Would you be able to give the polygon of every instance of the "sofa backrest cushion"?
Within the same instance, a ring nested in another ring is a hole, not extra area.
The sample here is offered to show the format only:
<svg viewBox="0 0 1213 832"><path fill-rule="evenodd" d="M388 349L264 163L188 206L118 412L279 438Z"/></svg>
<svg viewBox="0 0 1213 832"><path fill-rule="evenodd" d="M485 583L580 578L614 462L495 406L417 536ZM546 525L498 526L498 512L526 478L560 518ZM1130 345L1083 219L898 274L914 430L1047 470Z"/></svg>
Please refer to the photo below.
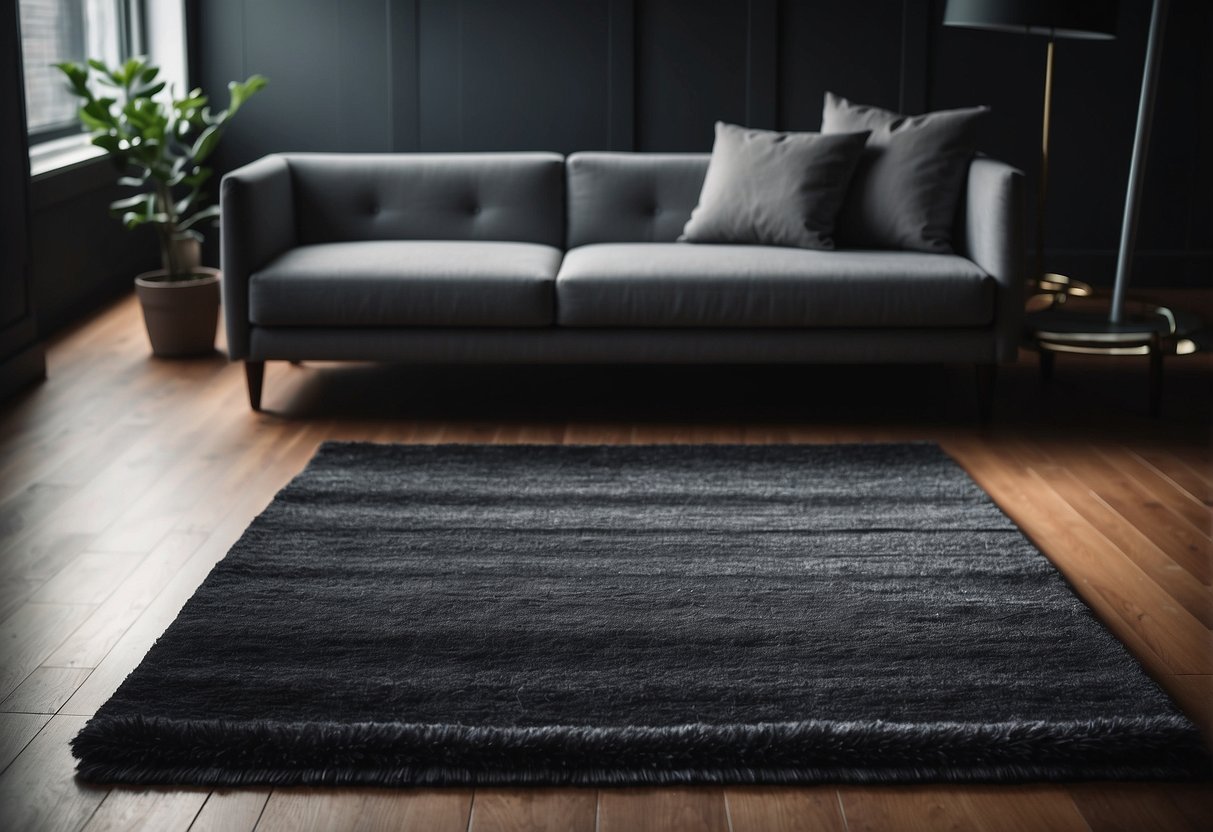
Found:
<svg viewBox="0 0 1213 832"><path fill-rule="evenodd" d="M699 199L710 158L710 154L678 154L582 152L572 154L566 161L568 216L567 247L613 242L674 242L681 233Z"/></svg>
<svg viewBox="0 0 1213 832"><path fill-rule="evenodd" d="M298 241L300 245L367 240L470 240L527 242L562 247L564 239L564 157L554 153L372 154L323 154L284 154L292 176Z"/></svg>

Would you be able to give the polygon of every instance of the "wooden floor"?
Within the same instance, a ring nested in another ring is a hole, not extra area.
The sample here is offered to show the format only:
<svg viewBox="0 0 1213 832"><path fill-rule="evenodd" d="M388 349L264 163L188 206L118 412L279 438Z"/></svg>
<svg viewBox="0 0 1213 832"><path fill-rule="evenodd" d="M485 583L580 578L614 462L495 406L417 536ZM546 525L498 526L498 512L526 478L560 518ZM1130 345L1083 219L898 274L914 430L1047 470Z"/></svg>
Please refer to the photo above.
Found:
<svg viewBox="0 0 1213 832"><path fill-rule="evenodd" d="M0 409L0 829L277 830L281 829L560 830L1072 830L1209 829L1213 806L1208 787L1161 784L795 788L275 790L103 789L76 784L67 742L131 669L249 522L326 438L419 442L559 443L940 441L1056 564L1090 606L1204 729L1213 737L1213 561L1210 421L1213 355L1189 356L1169 363L1161 420L1146 416L1146 366L1136 359L1062 359L1051 387L1042 389L1030 356L1001 374L995 425L976 425L972 368L430 368L270 364L262 415L248 411L242 371L221 356L177 363L150 359L134 300L126 299L50 345L49 381ZM1186 298L1211 313L1209 293Z"/></svg>

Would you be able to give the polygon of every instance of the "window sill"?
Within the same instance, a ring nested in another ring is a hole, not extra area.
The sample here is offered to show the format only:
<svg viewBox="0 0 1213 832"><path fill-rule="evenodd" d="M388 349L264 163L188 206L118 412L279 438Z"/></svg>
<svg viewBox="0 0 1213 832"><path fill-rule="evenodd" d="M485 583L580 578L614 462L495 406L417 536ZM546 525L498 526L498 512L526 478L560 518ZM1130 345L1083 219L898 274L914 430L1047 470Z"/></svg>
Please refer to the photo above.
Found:
<svg viewBox="0 0 1213 832"><path fill-rule="evenodd" d="M45 176L85 164L106 154L104 150L89 143L88 136L81 135L68 137L34 145L30 151L30 166L31 178L36 181Z"/></svg>

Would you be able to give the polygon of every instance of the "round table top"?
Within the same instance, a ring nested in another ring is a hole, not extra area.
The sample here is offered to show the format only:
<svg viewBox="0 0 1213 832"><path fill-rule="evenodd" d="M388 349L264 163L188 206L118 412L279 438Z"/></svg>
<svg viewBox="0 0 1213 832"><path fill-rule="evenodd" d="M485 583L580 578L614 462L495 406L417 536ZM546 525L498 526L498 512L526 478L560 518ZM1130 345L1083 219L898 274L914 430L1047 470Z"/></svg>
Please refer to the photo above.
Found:
<svg viewBox="0 0 1213 832"><path fill-rule="evenodd" d="M1199 344L1190 338L1201 326L1201 320L1193 314L1144 301L1127 302L1121 322L1111 322L1108 300L1099 298L1068 298L1061 302L1055 302L1025 314L1025 336L1029 346L1041 349L1076 347L1093 352L1103 350L1114 352L1157 345L1158 349L1173 354L1184 354L1197 351Z"/></svg>

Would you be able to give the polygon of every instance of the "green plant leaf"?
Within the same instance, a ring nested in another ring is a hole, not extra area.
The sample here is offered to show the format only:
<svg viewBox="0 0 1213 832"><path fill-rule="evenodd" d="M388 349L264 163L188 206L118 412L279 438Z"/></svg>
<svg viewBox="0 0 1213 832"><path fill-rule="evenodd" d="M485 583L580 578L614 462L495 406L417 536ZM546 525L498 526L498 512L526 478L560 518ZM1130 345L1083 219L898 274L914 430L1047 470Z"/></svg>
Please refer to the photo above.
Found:
<svg viewBox="0 0 1213 832"><path fill-rule="evenodd" d="M187 230L192 228L200 223L217 219L220 215L220 206L213 205L199 211L191 216L187 219L179 222L177 228L180 230Z"/></svg>
<svg viewBox="0 0 1213 832"><path fill-rule="evenodd" d="M91 143L96 146L100 147L116 157L115 160L118 164L124 162L125 156L124 152L121 146L122 143L118 136L110 134L101 134L93 137Z"/></svg>
<svg viewBox="0 0 1213 832"><path fill-rule="evenodd" d="M192 188L198 189L210 179L213 174L211 169L203 167L197 167L195 172L184 177L182 183Z"/></svg>
<svg viewBox="0 0 1213 832"><path fill-rule="evenodd" d="M108 132L112 126L112 121L108 120L103 120L92 115L87 108L81 108L78 113L78 117L83 126L90 131Z"/></svg>
<svg viewBox="0 0 1213 832"><path fill-rule="evenodd" d="M259 75L230 85L231 106L215 116L210 109L209 98L196 88L179 100L163 94L167 83L160 79L160 70L144 57L134 57L113 68L94 58L83 64L67 62L58 65L73 93L84 100L78 118L90 130L92 143L106 151L118 174L118 185L141 191L110 206L128 229L147 224L161 225L161 233L186 233L192 226L217 218L219 207L205 205L211 200L203 188L213 173L204 163L215 151L227 120L253 95L267 84ZM111 93L107 88L120 87L121 93Z"/></svg>
<svg viewBox="0 0 1213 832"><path fill-rule="evenodd" d="M167 82L161 81L150 85L142 85L132 88L131 94L142 98L151 98L163 90Z"/></svg>
<svg viewBox="0 0 1213 832"><path fill-rule="evenodd" d="M149 210L155 206L149 205L149 198L150 194L142 193L137 195L115 201L109 206L112 211L121 212L143 205L149 207Z"/></svg>
<svg viewBox="0 0 1213 832"><path fill-rule="evenodd" d="M92 99L92 94L87 85L88 77L88 71L85 66L71 62L63 62L54 64L66 77L69 83L70 90L74 95L88 99Z"/></svg>
<svg viewBox="0 0 1213 832"><path fill-rule="evenodd" d="M201 133L191 149L190 155L197 164L206 160L214 150L222 134L222 128L218 125L213 125L208 127Z"/></svg>
<svg viewBox="0 0 1213 832"><path fill-rule="evenodd" d="M129 230L133 230L138 227L145 224L163 224L169 221L168 215L163 214L135 212L128 212L122 215L121 220L124 226Z"/></svg>
<svg viewBox="0 0 1213 832"><path fill-rule="evenodd" d="M132 85L144 65L143 59L137 57L130 57L123 65L121 69L114 79L124 86Z"/></svg>
<svg viewBox="0 0 1213 832"><path fill-rule="evenodd" d="M228 118L234 115L246 101L268 84L268 80L264 76L256 75L251 76L244 82L229 82L230 101L227 113Z"/></svg>
<svg viewBox="0 0 1213 832"><path fill-rule="evenodd" d="M80 108L79 117L84 126L91 130L109 131L118 128L117 121L111 110L111 106L114 102L113 99L92 99Z"/></svg>

